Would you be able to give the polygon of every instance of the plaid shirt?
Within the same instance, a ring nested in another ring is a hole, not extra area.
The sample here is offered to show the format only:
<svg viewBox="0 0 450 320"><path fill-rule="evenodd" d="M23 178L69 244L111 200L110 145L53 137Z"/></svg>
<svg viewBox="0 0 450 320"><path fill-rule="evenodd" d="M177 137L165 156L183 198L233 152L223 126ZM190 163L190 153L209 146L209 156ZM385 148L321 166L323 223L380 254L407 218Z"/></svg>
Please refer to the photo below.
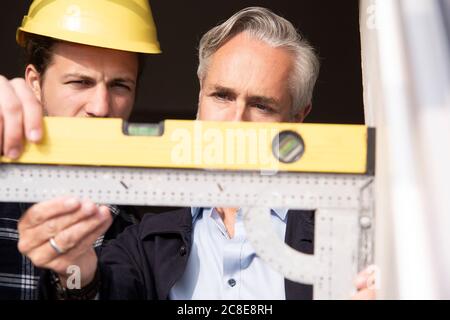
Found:
<svg viewBox="0 0 450 320"><path fill-rule="evenodd" d="M39 279L40 269L34 267L30 260L21 254L17 249L18 239L17 223L22 214L31 206L31 204L17 203L0 203L0 300L34 300L38 298L38 292L37 288ZM109 206L114 218L113 223L105 235L101 237L95 242L94 247L100 246L109 240L114 238L128 226L138 222L135 211L132 207L125 207Z"/></svg>

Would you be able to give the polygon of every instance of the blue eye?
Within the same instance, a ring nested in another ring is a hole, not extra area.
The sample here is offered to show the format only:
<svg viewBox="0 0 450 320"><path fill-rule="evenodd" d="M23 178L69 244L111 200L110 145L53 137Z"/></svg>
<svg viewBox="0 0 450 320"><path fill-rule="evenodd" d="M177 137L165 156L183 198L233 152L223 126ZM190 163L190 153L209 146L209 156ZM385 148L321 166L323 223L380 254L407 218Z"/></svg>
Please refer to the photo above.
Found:
<svg viewBox="0 0 450 320"><path fill-rule="evenodd" d="M128 91L131 91L132 90L131 87L121 82L115 82L111 84L111 87L115 87L120 89L124 89Z"/></svg>
<svg viewBox="0 0 450 320"><path fill-rule="evenodd" d="M253 106L262 112L267 113L275 113L275 110L270 107L267 106L262 104L256 104Z"/></svg>
<svg viewBox="0 0 450 320"><path fill-rule="evenodd" d="M230 97L228 93L218 92L217 92L212 95L219 99L224 100L230 100Z"/></svg>

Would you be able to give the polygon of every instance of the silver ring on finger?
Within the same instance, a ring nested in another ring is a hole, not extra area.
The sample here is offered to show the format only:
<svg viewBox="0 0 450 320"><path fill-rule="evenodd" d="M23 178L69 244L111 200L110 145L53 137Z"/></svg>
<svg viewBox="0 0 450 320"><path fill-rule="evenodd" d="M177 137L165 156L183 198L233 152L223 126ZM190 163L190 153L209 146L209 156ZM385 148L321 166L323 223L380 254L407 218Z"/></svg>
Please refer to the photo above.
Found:
<svg viewBox="0 0 450 320"><path fill-rule="evenodd" d="M61 247L57 245L56 241L55 241L54 237L52 237L49 239L49 243L50 245L59 255L65 253L65 250L61 249Z"/></svg>

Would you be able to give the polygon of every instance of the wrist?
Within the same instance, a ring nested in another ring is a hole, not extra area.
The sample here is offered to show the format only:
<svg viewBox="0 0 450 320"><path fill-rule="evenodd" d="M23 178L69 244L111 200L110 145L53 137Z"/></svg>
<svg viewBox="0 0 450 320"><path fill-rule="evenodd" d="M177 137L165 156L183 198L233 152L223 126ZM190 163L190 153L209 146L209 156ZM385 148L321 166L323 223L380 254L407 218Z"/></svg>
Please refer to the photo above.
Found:
<svg viewBox="0 0 450 320"><path fill-rule="evenodd" d="M61 284L64 288L73 289L78 289L82 288L86 286L93 281L96 272L98 259L93 249L88 252L80 259L69 266L62 272L57 272Z"/></svg>
<svg viewBox="0 0 450 320"><path fill-rule="evenodd" d="M60 276L53 273L52 281L56 292L55 293L57 300L91 300L96 298L99 291L100 285L100 274L98 268L97 268L92 276L92 279L88 282L84 284L79 288L69 289L67 285L67 280Z"/></svg>

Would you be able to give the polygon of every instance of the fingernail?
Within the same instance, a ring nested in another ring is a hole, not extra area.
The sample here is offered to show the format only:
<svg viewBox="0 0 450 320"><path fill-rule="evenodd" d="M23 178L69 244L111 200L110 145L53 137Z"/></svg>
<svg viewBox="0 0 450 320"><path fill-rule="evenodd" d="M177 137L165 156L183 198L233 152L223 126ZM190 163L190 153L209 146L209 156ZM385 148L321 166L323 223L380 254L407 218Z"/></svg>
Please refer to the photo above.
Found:
<svg viewBox="0 0 450 320"><path fill-rule="evenodd" d="M37 129L34 129L30 131L28 137L30 141L34 142L38 142L41 138L41 131Z"/></svg>
<svg viewBox="0 0 450 320"><path fill-rule="evenodd" d="M75 198L70 198L64 202L64 206L68 209L70 209L74 208L79 205L79 201Z"/></svg>
<svg viewBox="0 0 450 320"><path fill-rule="evenodd" d="M7 157L10 159L14 160L18 158L20 156L20 152L19 149L14 148L14 149L9 150L8 154L7 152Z"/></svg>
<svg viewBox="0 0 450 320"><path fill-rule="evenodd" d="M99 209L99 215L102 220L106 219L108 217L109 213L109 209L107 207L103 206L102 205Z"/></svg>

